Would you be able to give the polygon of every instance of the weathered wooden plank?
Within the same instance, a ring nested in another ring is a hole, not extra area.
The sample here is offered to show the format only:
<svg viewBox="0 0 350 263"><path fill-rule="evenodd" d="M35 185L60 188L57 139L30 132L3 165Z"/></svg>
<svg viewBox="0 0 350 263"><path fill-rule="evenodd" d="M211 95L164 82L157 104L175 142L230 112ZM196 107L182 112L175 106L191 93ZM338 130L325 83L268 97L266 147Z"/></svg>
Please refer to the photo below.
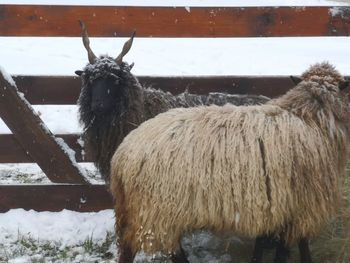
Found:
<svg viewBox="0 0 350 263"><path fill-rule="evenodd" d="M2 71L0 74L0 116L13 133L19 143L22 147L40 167L52 182L59 183L88 183L81 173L77 166L74 165L66 153L59 145L52 134L46 127L39 117L32 109L24 97L21 97L14 83L10 83L8 77L4 76Z"/></svg>
<svg viewBox="0 0 350 263"><path fill-rule="evenodd" d="M18 142L14 136L13 134L1 134L0 137L0 163L17 163L34 162L32 158L28 155Z"/></svg>
<svg viewBox="0 0 350 263"><path fill-rule="evenodd" d="M77 22L78 18L86 22L89 31L89 35L101 37L122 36L129 36L136 28L138 37L270 37L293 36L347 36L350 29L350 7L221 7L138 7L84 6L20 5L0 5L0 36L81 36L81 31Z"/></svg>
<svg viewBox="0 0 350 263"><path fill-rule="evenodd" d="M0 134L0 163L30 163L34 162L33 160L20 145L13 134ZM75 157L77 162L94 162L91 156L85 149L84 153L81 146L78 142L79 136L78 134L57 134L55 137L62 138L71 149L75 151Z"/></svg>
<svg viewBox="0 0 350 263"><path fill-rule="evenodd" d="M60 211L63 209L67 209L82 212L94 212L112 208L112 200L111 196L107 191L105 185L0 185L0 212L5 212L11 209L22 208L26 210L33 209L37 211Z"/></svg>
<svg viewBox="0 0 350 263"><path fill-rule="evenodd" d="M76 104L78 97L80 92L81 82L79 77L67 76L13 76L13 77L20 92L24 93L27 100L32 104L58 104L56 105L65 104Z"/></svg>
<svg viewBox="0 0 350 263"><path fill-rule="evenodd" d="M176 94L183 92L187 89L190 92L200 94L206 94L210 92L224 92L234 94L262 94L269 97L275 97L290 89L293 85L288 76L185 76L164 76L160 77L154 76L138 76L140 82L145 86L152 86L153 88L160 89ZM81 84L80 79L72 76L15 76L14 79L19 90L24 93L26 97L31 104L76 104L79 95Z"/></svg>
<svg viewBox="0 0 350 263"><path fill-rule="evenodd" d="M142 84L146 86L150 86L168 91L174 94L180 93L187 89L191 92L201 94L206 94L209 92L225 92L235 94L262 94L270 97L274 97L282 94L293 86L288 76L213 76L161 77L140 76L139 78ZM16 76L14 78L19 90L24 93L29 102L33 104L75 104L80 90L80 79L72 76ZM0 136L0 163L13 163L32 162L32 158L30 158L16 140L12 134L4 134ZM93 161L89 153L85 152L83 157L81 147L77 142L79 135L68 135L55 135L58 137L63 138L66 142L76 153L76 160L79 162L89 162Z"/></svg>
<svg viewBox="0 0 350 263"><path fill-rule="evenodd" d="M154 88L165 90L174 94L178 94L187 90L192 93L201 94L207 94L210 92L220 92L234 94L251 94L264 95L270 97L275 97L281 95L294 86L289 76L188 76L184 77L178 76L180 77L139 77L140 81L145 87L150 86Z"/></svg>

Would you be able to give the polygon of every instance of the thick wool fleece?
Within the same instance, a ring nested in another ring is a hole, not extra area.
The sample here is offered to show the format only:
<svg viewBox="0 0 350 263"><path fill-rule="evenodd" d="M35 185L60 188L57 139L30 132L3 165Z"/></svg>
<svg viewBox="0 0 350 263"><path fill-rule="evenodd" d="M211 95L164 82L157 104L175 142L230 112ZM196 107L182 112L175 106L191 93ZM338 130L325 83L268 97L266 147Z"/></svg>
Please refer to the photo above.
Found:
<svg viewBox="0 0 350 263"><path fill-rule="evenodd" d="M302 237L315 235L334 213L340 196L339 185L339 178L344 168L348 150L350 132L349 125L350 108L346 96L341 94L337 86L342 78L328 63L316 64L303 74L304 81L281 97L261 106L243 106L239 107L228 105L221 107L213 106L171 110L143 123L140 127L130 133L121 144L112 159L111 190L115 198L115 208L117 220L117 233L121 243L130 245L133 253L143 248L147 254L159 251L171 253L178 249L179 239L184 232L205 228L214 231L231 231L251 237L255 237L262 234L285 231L287 242L291 243Z"/></svg>
<svg viewBox="0 0 350 263"><path fill-rule="evenodd" d="M79 110L79 118L84 128L83 135L86 147L95 160L95 164L101 173L107 184L109 183L110 163L112 157L115 151L124 138L130 131L139 126L142 122L155 116L172 108L186 107L192 107L200 105L212 105L210 104L222 105L229 103L236 105L262 104L270 100L266 97L253 95L237 95L218 93L211 93L208 95L198 95L185 92L175 96L167 92L150 88L143 88L135 76L130 72L131 68L128 64L124 62L120 65L116 64L114 59L110 57L102 56L93 64L88 64L84 69L82 76L82 88L78 102ZM101 78L107 78L112 77L119 80L116 87L121 91L122 96L114 98L116 102L113 110L103 115L95 115L91 108L92 94L91 90L94 88L94 80Z"/></svg>

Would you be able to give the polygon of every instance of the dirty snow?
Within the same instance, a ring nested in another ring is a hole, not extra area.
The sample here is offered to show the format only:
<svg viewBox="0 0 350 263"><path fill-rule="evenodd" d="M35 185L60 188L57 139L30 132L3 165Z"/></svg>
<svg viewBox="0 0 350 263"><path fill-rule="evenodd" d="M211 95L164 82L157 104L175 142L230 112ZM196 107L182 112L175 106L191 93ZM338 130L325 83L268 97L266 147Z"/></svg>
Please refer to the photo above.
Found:
<svg viewBox="0 0 350 263"><path fill-rule="evenodd" d="M89 254L85 251L89 249L87 241L98 245L102 245L108 235L113 235L114 231L114 216L112 210L105 210L95 213L82 213L66 210L59 212L37 212L32 210L28 211L21 209L13 209L6 213L0 213L0 261L6 259L6 262L18 263L41 262L116 262L111 260L106 261ZM74 254L66 259L57 261L50 259L56 256L60 253ZM117 250L115 243L110 246L113 251L111 251L112 258L116 257ZM11 255L12 250L19 255L8 259L6 255ZM64 250L69 247L70 251ZM46 257L43 254L48 253Z"/></svg>
<svg viewBox="0 0 350 263"><path fill-rule="evenodd" d="M42 171L38 165L34 163L18 163L20 164L12 163L0 163L0 184L19 184L23 183L40 184L50 184L50 181ZM79 169L84 171L81 173L87 178L90 183L95 184L103 184L104 181L94 165L88 162L86 163L79 163Z"/></svg>
<svg viewBox="0 0 350 263"><path fill-rule="evenodd" d="M344 19L349 19L350 14L349 13L347 10L342 7L340 7L336 6L332 8L331 7L330 12L333 17L339 16Z"/></svg>

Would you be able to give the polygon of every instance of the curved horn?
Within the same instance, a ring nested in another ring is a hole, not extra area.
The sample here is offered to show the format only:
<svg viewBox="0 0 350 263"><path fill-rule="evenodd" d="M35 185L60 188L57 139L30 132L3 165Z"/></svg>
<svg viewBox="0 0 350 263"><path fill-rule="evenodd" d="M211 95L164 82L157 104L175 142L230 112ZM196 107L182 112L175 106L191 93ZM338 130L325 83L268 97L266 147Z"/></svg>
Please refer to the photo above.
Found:
<svg viewBox="0 0 350 263"><path fill-rule="evenodd" d="M86 27L84 22L80 20L79 19L79 23L82 30L82 37L84 46L88 53L88 59L90 64L94 64L97 58L93 52L90 47L90 43Z"/></svg>
<svg viewBox="0 0 350 263"><path fill-rule="evenodd" d="M136 33L136 31L134 31L131 37L124 45L122 51L115 60L115 61L117 65L121 65L123 57L127 54L131 47L133 42L134 37Z"/></svg>
<svg viewBox="0 0 350 263"><path fill-rule="evenodd" d="M302 80L302 78L294 76L290 76L290 78L295 85L298 85Z"/></svg>

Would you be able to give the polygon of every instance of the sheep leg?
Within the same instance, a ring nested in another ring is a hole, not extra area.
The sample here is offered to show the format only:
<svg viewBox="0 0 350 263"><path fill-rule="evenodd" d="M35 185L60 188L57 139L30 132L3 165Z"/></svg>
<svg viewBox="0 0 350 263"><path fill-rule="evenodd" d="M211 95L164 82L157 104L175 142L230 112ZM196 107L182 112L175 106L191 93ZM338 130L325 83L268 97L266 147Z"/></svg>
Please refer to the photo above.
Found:
<svg viewBox="0 0 350 263"><path fill-rule="evenodd" d="M124 243L120 243L119 246L119 256L118 263L132 263L133 261L134 256L133 254L130 246Z"/></svg>
<svg viewBox="0 0 350 263"><path fill-rule="evenodd" d="M125 194L121 180L116 179L116 185L115 189L111 189L113 190L116 196L115 200L119 200L114 204L114 209L116 217L116 232L117 242L119 250L119 258L118 263L132 263L136 252L132 248L130 242L125 239L125 232L129 229L128 224L128 214L125 208L126 204L125 199Z"/></svg>
<svg viewBox="0 0 350 263"><path fill-rule="evenodd" d="M253 256L251 260L251 263L262 263L263 256L264 244L263 245L265 237L264 236L260 236L256 238L255 243L253 254Z"/></svg>
<svg viewBox="0 0 350 263"><path fill-rule="evenodd" d="M281 237L278 243L276 250L275 258L274 259L274 263L286 263L289 256L289 249L286 245L284 239Z"/></svg>
<svg viewBox="0 0 350 263"><path fill-rule="evenodd" d="M186 256L183 250L180 245L180 247L179 251L171 256L171 259L173 263L189 263L189 261L188 261Z"/></svg>
<svg viewBox="0 0 350 263"><path fill-rule="evenodd" d="M310 252L308 239L307 238L303 238L299 240L298 247L299 245L300 261L302 263L312 263L311 253Z"/></svg>

